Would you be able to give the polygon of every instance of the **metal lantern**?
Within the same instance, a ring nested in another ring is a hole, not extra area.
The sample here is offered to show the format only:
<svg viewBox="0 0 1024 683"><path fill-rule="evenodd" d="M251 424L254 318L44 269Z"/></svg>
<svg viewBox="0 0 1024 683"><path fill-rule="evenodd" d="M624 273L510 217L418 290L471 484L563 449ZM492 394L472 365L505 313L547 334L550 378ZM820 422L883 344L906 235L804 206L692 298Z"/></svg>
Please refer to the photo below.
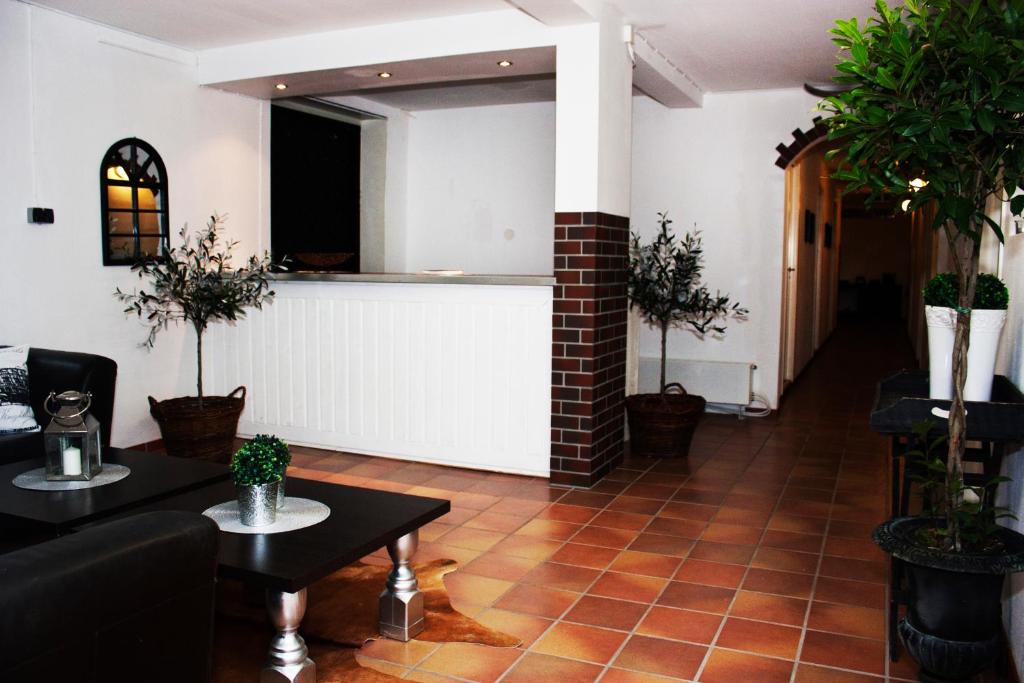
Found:
<svg viewBox="0 0 1024 683"><path fill-rule="evenodd" d="M97 420L87 412L91 404L91 394L74 391L66 391L59 394L51 392L44 404L44 409L53 419L44 431L44 438L46 457L46 479L50 481L89 480L102 470L100 438L100 426ZM58 406L56 413L51 409L54 405Z"/></svg>

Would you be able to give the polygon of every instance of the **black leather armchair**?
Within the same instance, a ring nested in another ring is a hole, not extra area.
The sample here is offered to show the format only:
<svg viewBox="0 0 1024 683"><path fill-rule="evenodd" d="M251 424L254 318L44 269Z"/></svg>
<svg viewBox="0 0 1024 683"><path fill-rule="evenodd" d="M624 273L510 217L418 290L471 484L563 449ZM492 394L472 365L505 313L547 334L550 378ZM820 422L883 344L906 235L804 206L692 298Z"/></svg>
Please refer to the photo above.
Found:
<svg viewBox="0 0 1024 683"><path fill-rule="evenodd" d="M98 355L36 348L30 348L27 361L29 380L30 402L38 423L45 429L50 419L42 406L51 391L60 392L71 389L93 394L90 413L100 422L102 446L109 446L113 411L117 365L113 360ZM0 435L0 464L25 459L43 456L42 437L40 433Z"/></svg>
<svg viewBox="0 0 1024 683"><path fill-rule="evenodd" d="M202 683L210 680L218 530L212 520L192 512L152 512L100 525L80 532L0 556L0 680L9 683L85 682L92 683Z"/></svg>

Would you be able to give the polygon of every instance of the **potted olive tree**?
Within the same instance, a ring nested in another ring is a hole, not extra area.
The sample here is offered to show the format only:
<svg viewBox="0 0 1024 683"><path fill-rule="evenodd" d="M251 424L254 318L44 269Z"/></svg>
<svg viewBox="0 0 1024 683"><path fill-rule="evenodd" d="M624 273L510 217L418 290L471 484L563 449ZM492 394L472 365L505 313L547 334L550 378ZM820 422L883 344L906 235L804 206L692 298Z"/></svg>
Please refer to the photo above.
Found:
<svg viewBox="0 0 1024 683"><path fill-rule="evenodd" d="M626 400L632 454L636 455L662 457L687 456L694 431L705 407L704 397L688 394L682 384L666 382L666 347L669 328L676 325L686 326L701 339L708 333L722 335L726 328L720 323L728 317L743 318L748 311L719 292L713 294L700 282L704 266L702 240L699 232L688 232L678 241L670 230L667 213L659 213L660 231L652 243L642 245L639 235L633 234L627 277L630 306L638 309L645 322L658 328L660 335L660 372L659 393L630 395Z"/></svg>
<svg viewBox="0 0 1024 683"><path fill-rule="evenodd" d="M1000 333L1005 323L1009 297L1005 284L995 274L979 273L971 314L972 320L969 338L968 367L964 391L964 401L988 401L991 396ZM929 398L949 400L953 397L952 360L957 314L957 296L959 284L955 273L940 273L929 280L923 291L928 334L930 370L929 375Z"/></svg>
<svg viewBox="0 0 1024 683"><path fill-rule="evenodd" d="M942 620L921 618L940 606L919 590L913 590L914 602L900 627L912 655L934 674L964 675L962 670L941 672L936 667L968 657L978 667L993 653L991 635L998 627L999 591L985 593L986 614L974 621L979 604L956 598L958 589L979 575L997 575L1021 569L1020 560L998 528L990 541L972 541L964 515L963 461L966 434L965 385L982 234L989 229L1002 241L1000 226L985 213L988 198L1009 202L1014 215L1024 210L1024 196L1015 194L1024 181L1024 45L1024 3L1020 0L905 0L902 7L890 8L884 0L877 0L875 15L863 26L855 19L837 21L831 32L842 53L836 80L846 90L826 99L821 107L834 115L827 120L831 140L837 141L840 166L835 177L848 183L848 191L867 187L873 198L909 194L911 210L929 204L934 210L933 228L942 232L948 241L957 279L955 336L951 356L953 387L942 468L944 504L939 515L918 528L894 519L875 536L883 548L909 564L909 573L936 567L948 600L941 603L961 611ZM968 623L984 623L984 628L948 629Z"/></svg>
<svg viewBox="0 0 1024 683"><path fill-rule="evenodd" d="M239 417L244 406L245 388L239 387L226 396L205 396L203 389L203 335L212 322L239 320L249 307L260 308L275 295L269 288L270 256L251 256L242 268L231 269L231 253L237 241L222 242L220 233L225 217L214 215L193 240L186 226L180 230L181 246L172 248L160 259L142 261L131 267L141 279L150 281L151 290L140 289L129 293L116 289L115 296L126 305L125 314L136 314L150 329L144 345L152 349L158 331L168 328L169 323L181 321L193 327L196 335L197 395L160 401L149 396L151 414L158 422L165 447L170 455L227 462L230 457Z"/></svg>

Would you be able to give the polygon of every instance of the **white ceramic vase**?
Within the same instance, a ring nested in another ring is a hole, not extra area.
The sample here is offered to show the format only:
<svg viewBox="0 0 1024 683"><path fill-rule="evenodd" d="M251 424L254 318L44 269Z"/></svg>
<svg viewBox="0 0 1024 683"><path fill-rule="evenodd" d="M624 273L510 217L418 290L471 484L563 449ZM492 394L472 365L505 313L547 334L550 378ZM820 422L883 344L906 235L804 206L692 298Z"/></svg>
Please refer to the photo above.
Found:
<svg viewBox="0 0 1024 683"><path fill-rule="evenodd" d="M951 400L953 395L952 364L952 351L954 347L956 315L954 309L946 307L925 306L926 321L928 334L929 368L929 398L934 399Z"/></svg>
<svg viewBox="0 0 1024 683"><path fill-rule="evenodd" d="M968 353L968 371L965 387L964 396L966 401L990 401L999 339L1006 319L1007 311L975 309L971 315L970 347Z"/></svg>
<svg viewBox="0 0 1024 683"><path fill-rule="evenodd" d="M990 400L999 338L1006 316L1006 310L990 310L974 309L971 316L970 346L968 353L968 375L966 380L964 397L966 401L986 401ZM926 306L926 320L928 331L929 359L929 398L951 400L953 396L952 357L955 336L956 314L953 308Z"/></svg>

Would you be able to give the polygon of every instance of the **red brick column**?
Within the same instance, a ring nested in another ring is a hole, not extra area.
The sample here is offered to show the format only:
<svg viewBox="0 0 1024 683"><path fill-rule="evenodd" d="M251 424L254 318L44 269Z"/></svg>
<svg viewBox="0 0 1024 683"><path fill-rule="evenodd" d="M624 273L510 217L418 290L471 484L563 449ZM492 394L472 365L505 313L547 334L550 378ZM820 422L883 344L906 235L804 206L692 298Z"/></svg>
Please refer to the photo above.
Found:
<svg viewBox="0 0 1024 683"><path fill-rule="evenodd" d="M600 213L557 213L555 217L554 270L556 281L553 314L552 439L551 483L589 487L610 471L622 459L623 439L627 308L626 287L629 229L629 218Z"/></svg>

